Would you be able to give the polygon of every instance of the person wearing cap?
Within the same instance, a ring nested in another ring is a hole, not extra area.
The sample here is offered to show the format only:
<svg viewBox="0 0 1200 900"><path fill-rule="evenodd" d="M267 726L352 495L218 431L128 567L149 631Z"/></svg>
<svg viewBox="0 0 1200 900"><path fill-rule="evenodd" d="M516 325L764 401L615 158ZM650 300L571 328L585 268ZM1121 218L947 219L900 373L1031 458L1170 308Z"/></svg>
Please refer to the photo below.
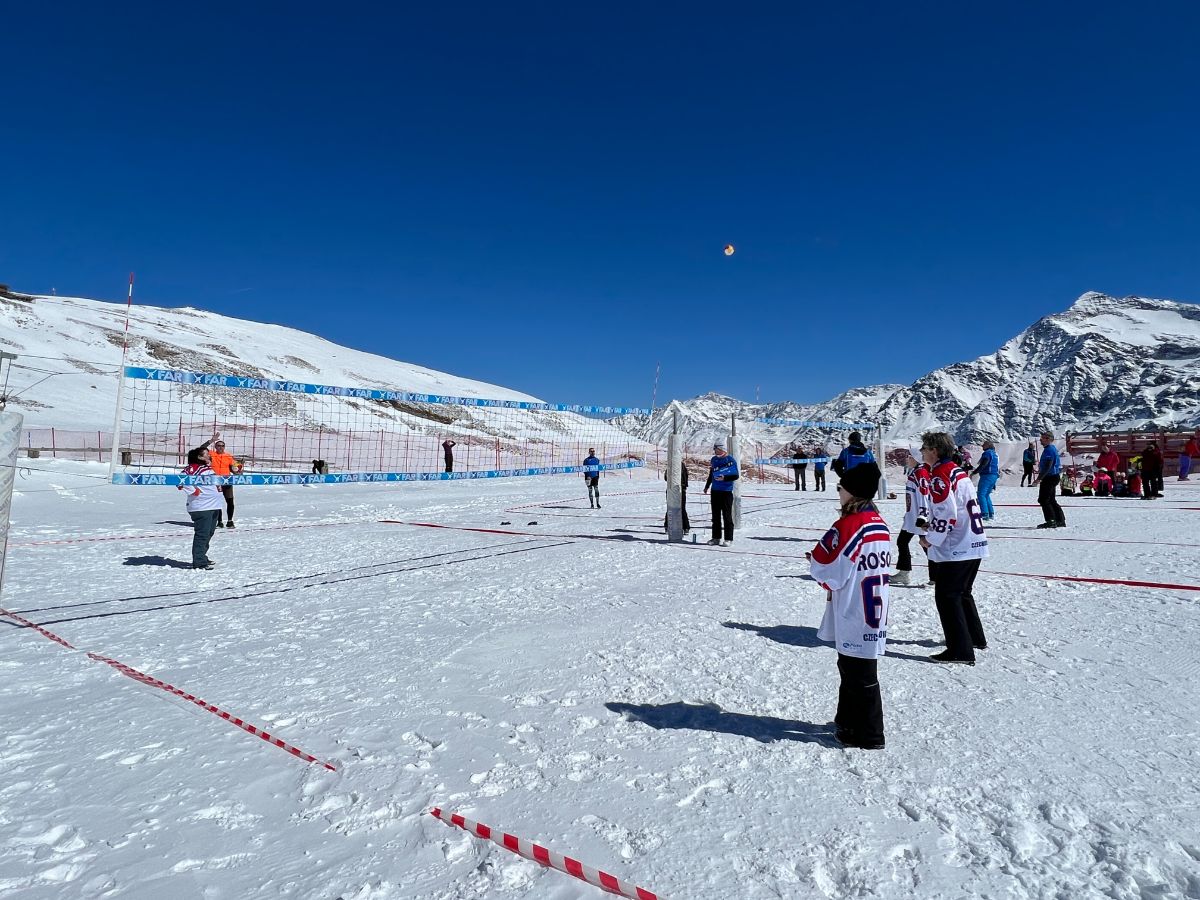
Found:
<svg viewBox="0 0 1200 900"><path fill-rule="evenodd" d="M452 474L454 461L453 449L456 445L455 441L449 438L442 442L442 447L444 455L444 471Z"/></svg>
<svg viewBox="0 0 1200 900"><path fill-rule="evenodd" d="M192 568L199 570L213 569L215 564L208 557L208 551L222 504L222 497L218 486L211 483L214 472L210 465L210 454L208 448L211 439L200 446L189 451L187 455L187 464L180 474L187 477L201 479L201 483L177 485L177 489L186 492L186 509L193 523L194 531L192 546Z"/></svg>
<svg viewBox="0 0 1200 900"><path fill-rule="evenodd" d="M978 498L984 522L994 519L995 512L991 497L1000 477L998 457L996 452L994 442L986 439L983 443L983 449L976 472L979 478L978 487Z"/></svg>
<svg viewBox="0 0 1200 900"><path fill-rule="evenodd" d="M1106 467L1099 467L1094 476L1095 495L1098 497L1107 497L1112 495L1114 487L1113 479Z"/></svg>
<svg viewBox="0 0 1200 900"><path fill-rule="evenodd" d="M1099 445L1100 453L1096 460L1095 464L1098 470L1102 468L1110 473L1120 471L1122 467L1119 454L1111 448L1107 442L1101 441Z"/></svg>
<svg viewBox="0 0 1200 900"><path fill-rule="evenodd" d="M912 539L924 534L928 524L930 512L930 469L925 463L917 460L915 452L909 451L905 460L905 468L907 472L905 492L905 513L897 541L898 556L895 575L891 579L891 584L910 586L912 565L910 545ZM929 581L933 581L933 570L931 566ZM923 583L917 586L925 587Z"/></svg>
<svg viewBox="0 0 1200 900"><path fill-rule="evenodd" d="M891 563L890 531L871 500L877 492L882 473L875 462L859 463L843 475L837 487L842 515L808 554L811 576L825 588L827 601L817 637L834 643L840 677L839 698L834 722L836 739L844 746L865 749L883 749L885 745L883 713L877 662L885 653L889 604L888 588Z"/></svg>
<svg viewBox="0 0 1200 900"><path fill-rule="evenodd" d="M739 478L738 462L727 453L723 442L717 441L713 446L714 454L710 461L710 468L704 489L704 493L711 491L710 498L712 517L712 538L707 542L711 545L727 546L733 542L734 534L733 511L733 482Z"/></svg>
<svg viewBox="0 0 1200 900"><path fill-rule="evenodd" d="M830 467L839 477L856 466L868 462L875 463L876 461L871 451L863 444L861 432L855 431L849 435L849 442Z"/></svg>
<svg viewBox="0 0 1200 900"><path fill-rule="evenodd" d="M793 464L795 487L796 491L807 491L806 480L806 472L807 464L806 451L797 443L793 443L788 450L792 459L803 459L806 461Z"/></svg>
<svg viewBox="0 0 1200 900"><path fill-rule="evenodd" d="M589 448L587 457L583 460L585 485L587 486L590 508L600 508L599 482L601 462L595 454L595 448Z"/></svg>
<svg viewBox="0 0 1200 900"><path fill-rule="evenodd" d="M936 564L935 602L945 638L946 650L928 657L934 662L976 665L975 651L987 648L987 642L973 596L973 586L982 560L988 556L988 542L973 485L968 475L951 459L956 449L952 439L946 432L928 432L923 435L921 448L922 458L931 468L930 491L931 507L929 525L920 542L932 562Z"/></svg>

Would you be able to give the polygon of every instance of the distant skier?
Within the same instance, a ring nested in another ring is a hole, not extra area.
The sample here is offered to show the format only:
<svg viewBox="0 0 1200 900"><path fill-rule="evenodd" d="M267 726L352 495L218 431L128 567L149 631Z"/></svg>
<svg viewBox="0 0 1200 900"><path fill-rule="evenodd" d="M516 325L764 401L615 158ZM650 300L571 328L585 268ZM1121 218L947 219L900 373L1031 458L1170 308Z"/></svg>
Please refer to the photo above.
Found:
<svg viewBox="0 0 1200 900"><path fill-rule="evenodd" d="M1163 458L1156 442L1149 442L1142 454L1141 470L1143 482L1143 497L1146 499L1163 498Z"/></svg>
<svg viewBox="0 0 1200 900"><path fill-rule="evenodd" d="M849 443L841 452L838 457L832 464L831 468L840 477L856 466L868 462L877 463L872 453L863 443L861 433L855 430L849 436Z"/></svg>
<svg viewBox="0 0 1200 900"><path fill-rule="evenodd" d="M596 457L594 448L589 448L588 455L583 461L583 467L598 467L591 471L584 471L584 480L587 487L589 500L591 508L601 508L600 504L599 483L600 472L599 467L601 463L598 457Z"/></svg>
<svg viewBox="0 0 1200 900"><path fill-rule="evenodd" d="M456 442L450 439L446 439L442 444L444 455L444 471L452 474L454 461L453 449L456 445Z"/></svg>
<svg viewBox="0 0 1200 900"><path fill-rule="evenodd" d="M716 442L713 446L714 454L710 461L710 468L704 489L705 494L711 489L712 538L707 542L711 545L725 546L732 544L734 535L733 508L733 482L739 478L738 462L727 453L723 442Z"/></svg>

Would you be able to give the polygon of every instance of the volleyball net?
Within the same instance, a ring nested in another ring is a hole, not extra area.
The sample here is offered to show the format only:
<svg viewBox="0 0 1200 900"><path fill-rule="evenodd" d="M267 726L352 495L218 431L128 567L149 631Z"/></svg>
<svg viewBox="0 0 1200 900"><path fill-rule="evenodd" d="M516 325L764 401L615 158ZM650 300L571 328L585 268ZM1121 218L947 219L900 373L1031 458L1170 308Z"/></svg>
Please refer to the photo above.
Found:
<svg viewBox="0 0 1200 900"><path fill-rule="evenodd" d="M641 467L654 447L613 425L609 420L625 415L650 413L645 409L428 394L373 387L323 385L234 374L214 374L129 366L121 382L110 472L114 484L187 484L187 477L179 474L190 450L205 444L214 447L217 435L240 469L217 482L239 484L324 483L449 480L610 471ZM584 464L593 455L598 462Z"/></svg>

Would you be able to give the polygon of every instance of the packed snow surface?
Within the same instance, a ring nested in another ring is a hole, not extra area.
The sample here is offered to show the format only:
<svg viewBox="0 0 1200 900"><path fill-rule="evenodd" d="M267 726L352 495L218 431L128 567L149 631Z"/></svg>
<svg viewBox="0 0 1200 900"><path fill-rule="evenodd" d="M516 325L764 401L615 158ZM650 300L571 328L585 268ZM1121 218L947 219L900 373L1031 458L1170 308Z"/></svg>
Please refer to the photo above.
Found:
<svg viewBox="0 0 1200 900"><path fill-rule="evenodd" d="M1193 655L1199 615L1200 482L1168 482L1164 501L1064 499L1069 528L1038 532L1034 490L1003 484L976 595L991 645L974 668L930 664L941 634L929 589L893 587L888 656L879 663L888 736L886 751L843 750L830 737L837 687L834 650L815 638L824 592L808 578L803 554L835 518L835 496L743 482L744 525L729 550L663 541L663 485L648 470L603 478L603 509L591 510L578 477L375 486L238 488L237 531L217 531L212 572L187 570L191 531L177 490L109 486L99 465L42 460L19 479L2 605L74 644L72 651L9 619L0 619L0 895L27 898L593 898L603 893L427 816L435 804L550 847L670 898L1155 898L1200 897L1200 671ZM306 763L193 704L87 657L88 650L189 692L339 769ZM1047 580L1045 575L1151 582L1160 586ZM705 525L706 500L692 484L692 524ZM895 528L902 500L880 507Z"/></svg>

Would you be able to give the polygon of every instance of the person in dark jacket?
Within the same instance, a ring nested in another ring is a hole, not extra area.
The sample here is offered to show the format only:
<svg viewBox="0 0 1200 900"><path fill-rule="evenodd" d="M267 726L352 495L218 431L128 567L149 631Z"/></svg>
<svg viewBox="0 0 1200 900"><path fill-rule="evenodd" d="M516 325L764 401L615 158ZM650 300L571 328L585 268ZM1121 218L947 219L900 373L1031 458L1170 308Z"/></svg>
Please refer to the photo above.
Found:
<svg viewBox="0 0 1200 900"><path fill-rule="evenodd" d="M1164 496L1163 469L1163 457L1157 446L1157 442L1150 442L1143 451L1141 467L1142 468L1143 494L1144 499L1160 498Z"/></svg>
<svg viewBox="0 0 1200 900"><path fill-rule="evenodd" d="M795 487L796 491L807 491L806 480L806 474L807 462L793 464ZM805 450L798 444L792 444L790 450L791 458L796 459L806 459Z"/></svg>
<svg viewBox="0 0 1200 900"><path fill-rule="evenodd" d="M681 473L680 477L681 493L681 508L683 532L685 535L690 532L690 523L686 503L687 490L689 483L689 474L685 463L681 461ZM664 519L664 530L668 530L668 518L665 514ZM665 480L668 473L664 473Z"/></svg>
<svg viewBox="0 0 1200 900"><path fill-rule="evenodd" d="M1022 453L1023 475L1019 486L1025 486L1028 480L1029 486L1033 486L1034 480L1034 468L1037 458L1034 441L1030 441L1027 447Z"/></svg>
<svg viewBox="0 0 1200 900"><path fill-rule="evenodd" d="M450 439L446 439L442 444L444 456L445 473L453 473L453 461L454 463L453 449L456 445L456 442Z"/></svg>
<svg viewBox="0 0 1200 900"><path fill-rule="evenodd" d="M703 492L708 493L711 487L712 537L707 544L725 546L732 543L734 534L733 509L733 482L739 478L739 471L737 461L727 453L723 443L718 442L713 445L714 454L710 461L710 469Z"/></svg>
<svg viewBox="0 0 1200 900"><path fill-rule="evenodd" d="M857 465L867 462L876 462L872 452L863 444L861 432L855 431L849 435L849 443L841 452L838 458L833 462L831 467L839 478Z"/></svg>

